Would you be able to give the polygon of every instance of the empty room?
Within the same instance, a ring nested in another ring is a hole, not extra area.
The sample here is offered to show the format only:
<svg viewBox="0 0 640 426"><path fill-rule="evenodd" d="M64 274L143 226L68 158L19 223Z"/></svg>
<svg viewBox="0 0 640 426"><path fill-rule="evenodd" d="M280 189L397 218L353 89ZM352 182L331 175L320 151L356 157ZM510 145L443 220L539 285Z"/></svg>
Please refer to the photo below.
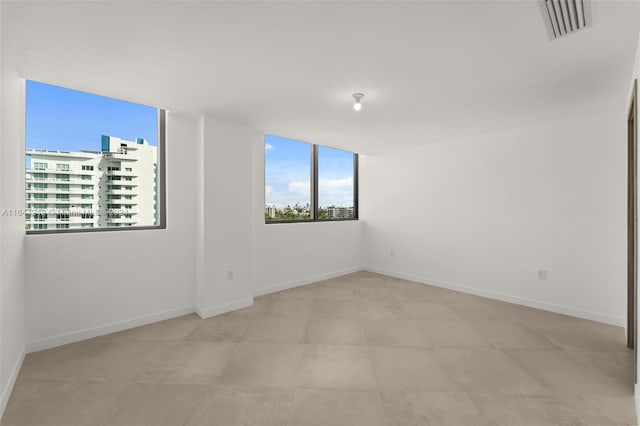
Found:
<svg viewBox="0 0 640 426"><path fill-rule="evenodd" d="M575 0L465 1L0 1L0 426L179 426L637 425L637 278L638 274L637 81L640 74L640 3L636 1Z"/></svg>

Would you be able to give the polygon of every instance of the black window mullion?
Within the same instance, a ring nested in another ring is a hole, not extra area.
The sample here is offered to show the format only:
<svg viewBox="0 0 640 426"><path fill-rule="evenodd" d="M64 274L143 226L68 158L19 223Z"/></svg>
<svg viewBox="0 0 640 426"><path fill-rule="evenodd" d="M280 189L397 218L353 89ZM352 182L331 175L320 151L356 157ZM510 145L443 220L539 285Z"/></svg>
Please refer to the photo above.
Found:
<svg viewBox="0 0 640 426"><path fill-rule="evenodd" d="M359 157L357 153L353 153L353 191L354 215L354 219L359 219L359 201L358 203L359 197Z"/></svg>
<svg viewBox="0 0 640 426"><path fill-rule="evenodd" d="M319 219L318 196L318 145L314 144L313 143L311 151L312 151L311 156L311 210L312 220L316 221Z"/></svg>

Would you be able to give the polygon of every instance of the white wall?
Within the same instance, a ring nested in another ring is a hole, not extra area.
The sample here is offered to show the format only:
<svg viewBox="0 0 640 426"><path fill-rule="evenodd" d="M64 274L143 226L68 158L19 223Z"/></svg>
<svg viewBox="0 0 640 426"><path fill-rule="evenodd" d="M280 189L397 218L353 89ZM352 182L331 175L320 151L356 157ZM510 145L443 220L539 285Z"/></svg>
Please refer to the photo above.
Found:
<svg viewBox="0 0 640 426"><path fill-rule="evenodd" d="M169 113L167 123L167 230L149 230L66 234L20 235L26 242L26 283L28 350L33 351L127 328L194 311L195 306L196 158L196 121ZM12 181L22 191L22 177ZM23 165L25 160L21 157L15 160L15 165ZM22 147L23 140L19 139L17 146Z"/></svg>
<svg viewBox="0 0 640 426"><path fill-rule="evenodd" d="M0 374L0 413L4 409L24 356L25 344L24 305L24 247L23 243L24 225L24 216L8 215L0 215ZM3 58L0 64L0 119L2 124L0 128L0 209L11 212L24 208L24 147L20 141L24 141L24 102L23 95L24 83L18 76L12 62ZM4 43L5 38L0 27L0 40ZM5 49L0 44L0 52Z"/></svg>
<svg viewBox="0 0 640 426"><path fill-rule="evenodd" d="M254 268L256 277L255 284L256 295L266 294L361 270L362 266L361 246L362 242L362 222L354 222L348 221L331 223L287 224L264 224L264 214L262 223L257 226L254 248L256 254Z"/></svg>
<svg viewBox="0 0 640 426"><path fill-rule="evenodd" d="M541 124L435 144L362 159L361 214L366 222L367 267L372 270L417 280L623 326L626 313L626 165L625 114L623 110ZM548 281L538 281L537 270L548 270Z"/></svg>
<svg viewBox="0 0 640 426"><path fill-rule="evenodd" d="M203 318L253 304L251 244L252 240L251 218L252 170L251 151L252 131L248 126L224 119L202 116L199 121L198 142L198 221L197 278L197 311Z"/></svg>
<svg viewBox="0 0 640 426"><path fill-rule="evenodd" d="M2 6L0 3L0 164L3 164L3 159L2 150L4 137L3 132L3 127L2 123L3 117L3 104L2 87L4 84L4 74L2 56ZM1 377L1 371L0 373L0 413L2 413L7 402L6 390L11 388L13 386L5 384ZM0 289L2 289L4 281L2 276L3 274L3 261L2 252L3 250L1 242L3 239L2 227L2 222L0 219ZM0 315L0 371L2 370L3 360L2 350L4 346L2 342L2 327L3 323L1 313ZM3 191L1 181L0 184L0 202L3 198ZM2 305L2 291L0 291L0 310Z"/></svg>

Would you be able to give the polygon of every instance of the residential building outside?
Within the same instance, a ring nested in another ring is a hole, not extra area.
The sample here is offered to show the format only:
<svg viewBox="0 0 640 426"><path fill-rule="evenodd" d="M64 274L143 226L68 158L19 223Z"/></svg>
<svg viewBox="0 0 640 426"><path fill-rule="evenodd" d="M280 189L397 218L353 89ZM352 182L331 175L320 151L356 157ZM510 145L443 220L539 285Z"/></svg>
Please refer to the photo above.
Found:
<svg viewBox="0 0 640 426"><path fill-rule="evenodd" d="M74 152L27 149L26 190L26 230L39 230L147 226L158 224L157 187L157 147L149 145L146 140L127 141L116 137L102 135L100 151L84 151Z"/></svg>
<svg viewBox="0 0 640 426"><path fill-rule="evenodd" d="M326 206L327 216L328 219L341 219L354 218L355 214L355 208L352 206L347 207L341 206L331 206L327 207Z"/></svg>

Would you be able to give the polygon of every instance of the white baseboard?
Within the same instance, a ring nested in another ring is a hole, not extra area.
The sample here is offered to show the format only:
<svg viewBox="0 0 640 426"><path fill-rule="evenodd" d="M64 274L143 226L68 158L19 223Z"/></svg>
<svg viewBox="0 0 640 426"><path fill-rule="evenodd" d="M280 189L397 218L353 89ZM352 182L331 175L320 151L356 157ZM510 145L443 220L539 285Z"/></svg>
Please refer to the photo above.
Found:
<svg viewBox="0 0 640 426"><path fill-rule="evenodd" d="M186 306L179 308L173 309L162 312L99 326L39 340L28 343L26 349L27 353L39 351L104 335L110 334L128 329L150 324L156 322L190 314L195 312L195 306Z"/></svg>
<svg viewBox="0 0 640 426"><path fill-rule="evenodd" d="M377 273L433 286L462 292L484 297L544 310L562 314L617 326L624 327L627 320L623 317L619 317L598 313L586 311L579 309L545 302L521 297L503 294L458 284L441 281L413 275L402 273L375 267L368 266L364 269L370 272Z"/></svg>
<svg viewBox="0 0 640 426"><path fill-rule="evenodd" d="M216 306L212 307L197 307L196 312L202 319L207 318L219 315L230 312L236 310L248 307L253 306L253 298L242 299L242 300L223 305Z"/></svg>
<svg viewBox="0 0 640 426"><path fill-rule="evenodd" d="M15 384L22 365L26 354L26 346L23 346L20 352L12 370L7 383L5 389L2 390L2 394L0 402L0 419L1 419L7 405Z"/></svg>
<svg viewBox="0 0 640 426"><path fill-rule="evenodd" d="M261 288L254 290L254 297L257 297L270 294L281 291L329 279L365 270L361 267L353 267L351 268L347 268L336 271L315 276L282 284Z"/></svg>

